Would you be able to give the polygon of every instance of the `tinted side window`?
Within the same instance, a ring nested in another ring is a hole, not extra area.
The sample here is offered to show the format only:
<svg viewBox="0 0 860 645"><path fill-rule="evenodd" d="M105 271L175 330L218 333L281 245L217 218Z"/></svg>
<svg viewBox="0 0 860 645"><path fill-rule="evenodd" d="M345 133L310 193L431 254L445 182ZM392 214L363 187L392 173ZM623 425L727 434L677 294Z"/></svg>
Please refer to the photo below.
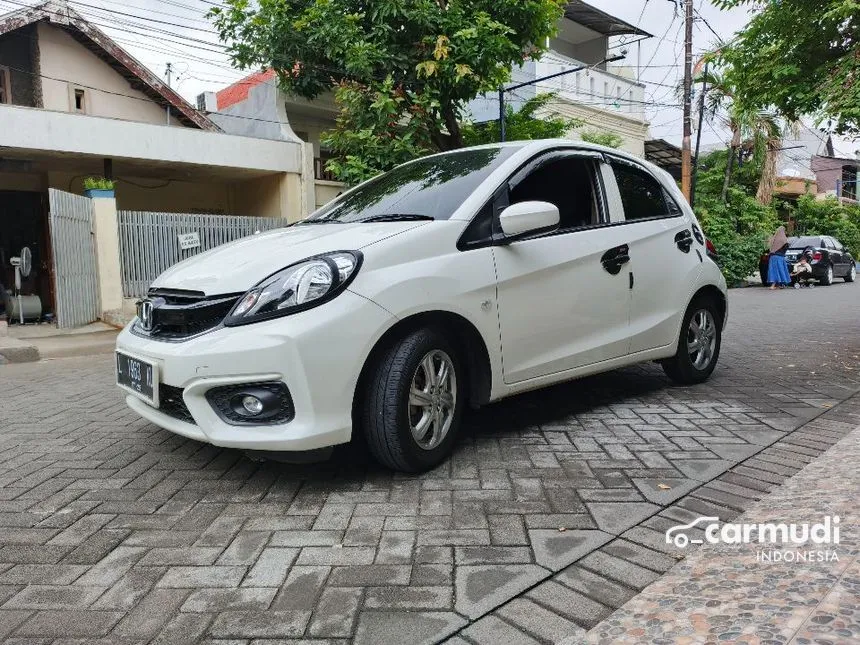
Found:
<svg viewBox="0 0 860 645"><path fill-rule="evenodd" d="M646 172L625 164L616 162L612 165L618 185L625 214L626 221L649 218L664 217L676 214L670 211L662 188L655 178Z"/></svg>

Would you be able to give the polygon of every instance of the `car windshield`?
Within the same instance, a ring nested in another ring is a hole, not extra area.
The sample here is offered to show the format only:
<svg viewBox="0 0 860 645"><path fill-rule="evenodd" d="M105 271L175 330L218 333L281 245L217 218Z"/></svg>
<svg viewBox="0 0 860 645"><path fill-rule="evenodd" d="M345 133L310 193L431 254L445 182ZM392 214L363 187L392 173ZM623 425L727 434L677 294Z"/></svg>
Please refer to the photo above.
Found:
<svg viewBox="0 0 860 645"><path fill-rule="evenodd" d="M357 189L339 198L302 222L304 224L365 221L382 222L409 220L448 220L454 212L487 177L517 150L519 146L506 146L471 149L422 159L398 167L369 181Z"/></svg>
<svg viewBox="0 0 860 645"><path fill-rule="evenodd" d="M818 248L822 246L820 237L806 237L791 238L789 241L790 243L790 248L795 249L804 249L809 247Z"/></svg>

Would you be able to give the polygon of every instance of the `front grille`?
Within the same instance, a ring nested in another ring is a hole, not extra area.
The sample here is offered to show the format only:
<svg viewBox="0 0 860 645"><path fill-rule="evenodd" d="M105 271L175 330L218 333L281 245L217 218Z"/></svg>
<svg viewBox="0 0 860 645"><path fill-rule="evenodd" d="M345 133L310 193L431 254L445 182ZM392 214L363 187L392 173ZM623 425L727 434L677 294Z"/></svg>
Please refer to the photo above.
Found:
<svg viewBox="0 0 860 645"><path fill-rule="evenodd" d="M143 335L161 340L180 340L197 335L217 327L223 320L235 304L241 294L229 294L208 297L198 291L151 289L147 296L153 303L153 326L151 331L145 331L139 324L135 330Z"/></svg>
<svg viewBox="0 0 860 645"><path fill-rule="evenodd" d="M163 384L159 384L159 410L163 413L176 419L189 423L194 424L195 422L183 399L183 389Z"/></svg>

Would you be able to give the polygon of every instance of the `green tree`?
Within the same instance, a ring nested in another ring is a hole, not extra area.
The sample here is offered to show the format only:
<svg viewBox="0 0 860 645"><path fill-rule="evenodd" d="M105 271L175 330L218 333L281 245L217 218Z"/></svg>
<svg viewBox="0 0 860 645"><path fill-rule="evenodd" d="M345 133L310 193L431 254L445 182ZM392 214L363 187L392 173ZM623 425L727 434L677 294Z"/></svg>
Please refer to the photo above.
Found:
<svg viewBox="0 0 860 645"><path fill-rule="evenodd" d="M467 103L483 93L492 92L509 79L512 67L541 54L562 15L564 0L267 0L226 0L224 7L214 7L209 14L235 65L241 68L275 68L283 90L310 99L334 88L341 111L336 127L327 141L338 159L328 167L350 183L388 169L405 159L428 152L454 149L464 145L460 123Z"/></svg>
<svg viewBox="0 0 860 645"><path fill-rule="evenodd" d="M720 150L703 157L700 161L698 173L695 211L705 233L714 244L719 254L719 264L730 286L736 284L757 271L759 256L766 247L767 239L779 225L779 218L775 206L760 203L754 196L759 186L762 169L763 159L753 157L738 168L732 175L732 182L727 189L727 199L722 198L726 166L730 159L728 150Z"/></svg>
<svg viewBox="0 0 860 645"><path fill-rule="evenodd" d="M833 196L819 201L812 195L802 195L791 209L789 214L794 222L794 235L826 235L836 237L852 254L855 258L860 257L860 207L853 205L845 205Z"/></svg>
<svg viewBox="0 0 860 645"><path fill-rule="evenodd" d="M511 141L522 140L533 140L563 137L567 132L583 125L582 121L553 114L540 115L536 113L558 97L556 93L541 93L525 101L518 111L510 104L506 104L506 139ZM499 124L497 120L477 124L469 123L462 126L463 141L465 145L481 145L500 141Z"/></svg>
<svg viewBox="0 0 860 645"><path fill-rule="evenodd" d="M815 115L820 121L829 120L839 134L860 135L860 41L860 0L718 0L717 4L725 8L747 5L751 8L752 18L745 28L721 53L721 58L731 66L732 83L738 90L736 98L748 109L767 109L774 107L791 121L796 121L805 115Z"/></svg>
<svg viewBox="0 0 860 645"><path fill-rule="evenodd" d="M787 129L794 130L794 125L786 125L780 117L772 111L751 108L737 99L738 92L730 67L723 72L716 70L701 75L695 80L706 82L708 87L706 114L709 119L720 117L725 121L731 132L728 161L724 167L723 184L720 196L725 203L728 199L731 180L735 165L744 147L752 153L755 162L762 165L755 197L763 204L769 204L772 198L776 180L776 166L783 133Z"/></svg>

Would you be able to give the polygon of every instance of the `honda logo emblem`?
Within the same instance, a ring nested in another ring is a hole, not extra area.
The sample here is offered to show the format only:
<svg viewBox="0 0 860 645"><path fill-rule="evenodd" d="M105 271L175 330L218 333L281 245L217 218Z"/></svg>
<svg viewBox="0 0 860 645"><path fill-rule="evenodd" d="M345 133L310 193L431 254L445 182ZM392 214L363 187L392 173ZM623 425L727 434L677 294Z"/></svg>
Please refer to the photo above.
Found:
<svg viewBox="0 0 860 645"><path fill-rule="evenodd" d="M138 315L142 329L148 332L152 332L154 325L154 309L155 309L153 301L147 298L138 303Z"/></svg>

